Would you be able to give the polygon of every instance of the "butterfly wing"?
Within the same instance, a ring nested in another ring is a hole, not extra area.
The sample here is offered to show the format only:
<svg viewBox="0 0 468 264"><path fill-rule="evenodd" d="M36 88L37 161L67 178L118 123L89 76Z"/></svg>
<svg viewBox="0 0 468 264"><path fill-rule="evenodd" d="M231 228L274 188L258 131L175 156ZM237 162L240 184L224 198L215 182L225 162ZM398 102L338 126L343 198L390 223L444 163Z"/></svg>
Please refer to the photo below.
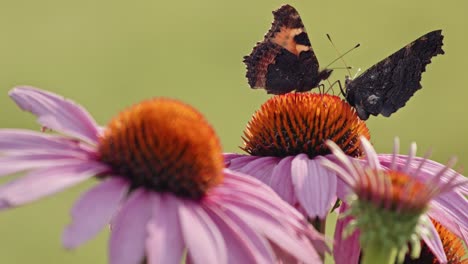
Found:
<svg viewBox="0 0 468 264"><path fill-rule="evenodd" d="M420 83L422 72L424 72L427 64L431 63L431 58L440 54L444 54L442 48L443 42L443 36L440 29L428 33L417 39L367 70L362 74L353 80L347 80L346 85L346 99L351 105L355 107L359 116L363 120L368 119L369 115L376 115L381 114L387 117L399 109L403 107L413 94L422 87Z"/></svg>
<svg viewBox="0 0 468 264"><path fill-rule="evenodd" d="M291 5L285 5L273 12L274 20L270 29L264 37L264 41L257 43L250 55L244 57L244 62L247 67L247 72L246 76L249 84L252 88L262 88L266 89L268 93L279 94L283 94L294 90L301 91L307 91L318 86L319 82L328 78L332 71L326 69L319 72L319 63L312 49L311 44L301 19L297 11Z"/></svg>

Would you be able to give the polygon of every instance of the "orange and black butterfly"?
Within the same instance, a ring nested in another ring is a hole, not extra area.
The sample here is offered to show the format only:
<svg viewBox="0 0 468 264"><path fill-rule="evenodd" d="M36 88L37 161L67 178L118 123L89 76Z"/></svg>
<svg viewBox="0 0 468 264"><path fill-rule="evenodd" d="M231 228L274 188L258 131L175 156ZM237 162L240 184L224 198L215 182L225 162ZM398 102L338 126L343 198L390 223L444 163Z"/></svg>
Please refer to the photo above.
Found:
<svg viewBox="0 0 468 264"><path fill-rule="evenodd" d="M362 120L366 120L371 115L377 116L379 114L388 117L399 109L403 107L416 91L422 88L420 82L423 73L433 57L445 53L442 49L443 41L443 36L440 30L435 30L424 35L412 42L373 66L354 79L347 79L345 82L345 97L349 104L355 108L359 116Z"/></svg>
<svg viewBox="0 0 468 264"><path fill-rule="evenodd" d="M320 70L318 61L313 51L312 46L298 12L291 5L285 5L273 12L274 18L271 29L267 33L262 42L258 42L250 55L244 57L244 62L247 67L247 77L249 85L253 88L264 88L269 94L284 94L292 91L305 92L317 87L322 80L326 80L332 72L331 68ZM422 87L420 83L422 74L433 57L445 53L442 49L443 43L443 36L440 30L435 30L422 36L376 64L354 79L346 79L343 94L347 102L354 107L362 120L366 120L371 115L382 115L387 117L404 106L413 94Z"/></svg>
<svg viewBox="0 0 468 264"><path fill-rule="evenodd" d="M314 52L310 41L298 12L291 5L285 5L273 12L274 20L270 29L266 34L263 41L257 43L250 55L244 57L244 62L247 67L247 72L246 77L251 88L262 88L271 94L284 94L295 90L299 92L305 92L317 87L322 80L326 80L333 71L329 69L319 70L319 64Z"/></svg>

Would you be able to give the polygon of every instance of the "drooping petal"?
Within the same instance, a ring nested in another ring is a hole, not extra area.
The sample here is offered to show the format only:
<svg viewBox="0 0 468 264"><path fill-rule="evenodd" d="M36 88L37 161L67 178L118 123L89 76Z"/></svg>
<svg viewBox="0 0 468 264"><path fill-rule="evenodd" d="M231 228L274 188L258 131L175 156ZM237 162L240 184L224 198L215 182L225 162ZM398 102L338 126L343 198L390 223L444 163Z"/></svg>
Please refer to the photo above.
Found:
<svg viewBox="0 0 468 264"><path fill-rule="evenodd" d="M231 203L225 205L226 210L242 219L256 230L261 233L273 243L299 260L305 263L320 263L320 258L311 243L312 241L307 240L306 237L296 234L295 236L291 229L291 226L286 225L280 221L285 220L285 216L281 217L278 215L278 211L274 212L266 208L262 208L260 204L252 204L251 208L243 203L242 207L235 201L231 201Z"/></svg>
<svg viewBox="0 0 468 264"><path fill-rule="evenodd" d="M279 197L272 189L254 178L250 177L241 176L242 174L225 169L225 176L223 184L212 190L211 194L219 196L217 199L221 201L229 203L234 202L240 206L253 209L257 206L259 210L265 210L272 216L278 215L280 217L285 217L287 224L293 225L299 229L303 228L301 220L304 220L304 216ZM235 197L242 197L242 199L238 199Z"/></svg>
<svg viewBox="0 0 468 264"><path fill-rule="evenodd" d="M198 264L207 263L227 263L227 250L225 242L220 231L208 214L195 202L189 201L184 201L179 207L179 213L182 232L188 251L194 262Z"/></svg>
<svg viewBox="0 0 468 264"><path fill-rule="evenodd" d="M226 166L232 169L236 170L243 167L249 163L250 162L257 159L257 157L248 155L237 154L233 153L224 153L223 155L225 163L227 164Z"/></svg>
<svg viewBox="0 0 468 264"><path fill-rule="evenodd" d="M317 251L322 252L330 251L329 250L322 236L313 229L309 229L302 214L295 210L287 203L278 197L278 195L270 188L253 178L240 176L235 172L229 170L225 170L225 176L223 184L214 188L207 198L214 203L218 203L220 207L228 209L232 208L242 210L248 215L251 211L255 212L263 216L267 221L271 221L276 225L293 229L285 232L289 235L294 236L300 234L306 235ZM264 227L258 227L247 221L246 223L250 225L255 231L263 230ZM310 244L300 242L303 247L310 248ZM211 199L212 194L215 198ZM239 200L237 197L243 197ZM238 215L233 212L232 215ZM229 209L224 212L228 213Z"/></svg>
<svg viewBox="0 0 468 264"><path fill-rule="evenodd" d="M425 243L428 247L441 263L447 263L447 258L441 241L438 233L432 222L429 220L427 216L421 216L427 218L426 223L427 221L427 229L429 232L429 234L423 233L421 236Z"/></svg>
<svg viewBox="0 0 468 264"><path fill-rule="evenodd" d="M297 218L303 219L303 215L296 211L291 206L281 199L276 199L278 194L257 179L252 177L247 177L240 173L226 169L224 171L225 176L223 184L214 189L211 193L219 194L221 200L230 198L235 196L244 197L239 202L248 204L250 200L258 201L264 203L264 206L278 210L284 210L283 213L288 215L289 214Z"/></svg>
<svg viewBox="0 0 468 264"><path fill-rule="evenodd" d="M450 231L459 237L463 236L462 235L459 230L459 226L468 229L468 205L465 198L459 194L453 192L443 194L437 197L431 201L430 206L428 213L431 218L433 218L439 222Z"/></svg>
<svg viewBox="0 0 468 264"><path fill-rule="evenodd" d="M237 263L271 263L275 262L274 256L270 246L265 239L260 236L249 226L241 219L237 216L224 211L224 210L210 205L207 211L220 230L226 243L229 247L228 254L228 263L236 264Z"/></svg>
<svg viewBox="0 0 468 264"><path fill-rule="evenodd" d="M299 154L292 162L292 179L297 199L300 201L301 205L306 211L309 216L317 216L324 220L336 200L337 177L334 173L326 169L316 160L311 160L304 154Z"/></svg>
<svg viewBox="0 0 468 264"><path fill-rule="evenodd" d="M153 216L148 225L148 238L146 242L147 264L172 263L180 264L184 253L185 246L180 225L178 211L179 202L176 200L179 199L169 194L156 196L153 203Z"/></svg>
<svg viewBox="0 0 468 264"><path fill-rule="evenodd" d="M142 189L138 189L133 191L128 199L125 203L122 208L114 218L111 225L111 230L109 246L109 264L139 264L145 258L145 244L147 237L147 227L152 215L153 204L151 196L157 194L149 193Z"/></svg>
<svg viewBox="0 0 468 264"><path fill-rule="evenodd" d="M281 160L274 168L272 172L270 182L268 185L284 200L290 204L294 205L296 202L293 186L291 172L291 162L293 159L293 157L286 157Z"/></svg>
<svg viewBox="0 0 468 264"><path fill-rule="evenodd" d="M460 232L462 236L461 237L463 240L465 244L465 246L468 242L468 229L465 228L461 226L458 228L460 228ZM0 208L1 210L1 206L0 204Z"/></svg>
<svg viewBox="0 0 468 264"><path fill-rule="evenodd" d="M58 95L31 87L25 86L13 88L9 93L10 97L16 102L18 106L24 110L32 113L38 117L38 122L42 125L53 130L93 143L97 143L98 135L98 128L95 121L85 109L79 105Z"/></svg>
<svg viewBox="0 0 468 264"><path fill-rule="evenodd" d="M250 158L243 157L234 159L231 160L231 164L228 168L236 171L241 172L254 177L267 184L269 184L271 175L274 168L280 159L273 157L253 157L255 158L250 160L251 156L246 156ZM243 159L240 162L239 159Z"/></svg>
<svg viewBox="0 0 468 264"><path fill-rule="evenodd" d="M345 237L345 230L352 219L352 217L339 217L335 227L334 244L333 256L336 264L355 264L359 263L359 259L361 250L359 240L359 236L360 234L358 230L356 230L350 235ZM339 211L340 215L350 208L344 203L340 206Z"/></svg>
<svg viewBox="0 0 468 264"><path fill-rule="evenodd" d="M129 188L128 183L123 179L115 177L112 177L105 180L101 183L88 191L76 202L71 212L72 222L65 230L63 234L63 243L66 248L74 248L78 246L92 238L109 223L111 219L118 209Z"/></svg>
<svg viewBox="0 0 468 264"><path fill-rule="evenodd" d="M0 191L0 200L10 206L18 206L61 191L68 187L75 185L107 170L107 167L99 163L93 162L82 162L84 163L71 164L49 168L34 170L27 175L4 185Z"/></svg>
<svg viewBox="0 0 468 264"><path fill-rule="evenodd" d="M225 162L227 167L231 166L231 160L236 160L236 165L232 164L232 165L237 166L243 166L250 161L255 159L257 157L253 156L240 154L234 153L223 153L224 162Z"/></svg>

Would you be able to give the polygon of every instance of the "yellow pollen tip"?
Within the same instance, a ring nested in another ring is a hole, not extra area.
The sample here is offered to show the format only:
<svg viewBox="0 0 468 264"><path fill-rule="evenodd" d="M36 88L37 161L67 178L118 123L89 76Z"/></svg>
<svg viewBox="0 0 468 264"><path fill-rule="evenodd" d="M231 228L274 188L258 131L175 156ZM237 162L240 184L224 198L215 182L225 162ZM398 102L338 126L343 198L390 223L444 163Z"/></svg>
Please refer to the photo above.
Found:
<svg viewBox="0 0 468 264"><path fill-rule="evenodd" d="M312 158L319 155L325 155L331 153L325 143L328 139L333 141L347 154L354 157L362 155L359 137L363 136L370 140L369 131L364 121L360 120L355 111L349 104L337 96L326 94L300 93L290 93L269 98L253 116L244 132L244 147L241 148L253 156L271 156L282 157L296 155L303 153Z"/></svg>
<svg viewBox="0 0 468 264"><path fill-rule="evenodd" d="M216 185L222 181L223 175L222 170L224 166L220 142L213 129L199 112L190 106L175 100L169 99L156 98L151 100L144 101L125 110L112 120L107 127L99 142L99 151L101 160L112 168L114 173L129 180L134 188L143 187L147 189L159 192L170 192L179 196L198 199L211 187Z"/></svg>

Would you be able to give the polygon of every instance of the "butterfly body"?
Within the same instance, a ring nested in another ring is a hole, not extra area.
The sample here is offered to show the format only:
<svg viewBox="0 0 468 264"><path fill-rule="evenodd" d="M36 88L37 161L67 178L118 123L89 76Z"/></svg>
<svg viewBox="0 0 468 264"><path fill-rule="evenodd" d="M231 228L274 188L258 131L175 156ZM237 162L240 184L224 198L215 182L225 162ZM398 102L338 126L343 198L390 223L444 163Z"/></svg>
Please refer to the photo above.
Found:
<svg viewBox="0 0 468 264"><path fill-rule="evenodd" d="M312 49L311 44L301 19L297 11L291 5L285 5L273 12L274 20L270 29L266 34L263 41L257 43L250 55L244 57L244 62L247 67L247 72L246 77L251 88L264 88L268 93L275 94L282 94L290 92L294 90L301 92L308 91L318 86L321 81L327 79L333 71L328 69L320 70L318 61Z"/></svg>
<svg viewBox="0 0 468 264"><path fill-rule="evenodd" d="M347 79L345 83L346 99L356 110L359 116L362 120L366 120L371 115L377 116L379 114L388 117L399 109L403 107L413 94L422 87L420 83L422 74L425 70L427 64L431 63L431 58L440 54L444 54L442 48L443 42L443 36L440 30L435 30L424 35L373 66L367 70L355 79Z"/></svg>

